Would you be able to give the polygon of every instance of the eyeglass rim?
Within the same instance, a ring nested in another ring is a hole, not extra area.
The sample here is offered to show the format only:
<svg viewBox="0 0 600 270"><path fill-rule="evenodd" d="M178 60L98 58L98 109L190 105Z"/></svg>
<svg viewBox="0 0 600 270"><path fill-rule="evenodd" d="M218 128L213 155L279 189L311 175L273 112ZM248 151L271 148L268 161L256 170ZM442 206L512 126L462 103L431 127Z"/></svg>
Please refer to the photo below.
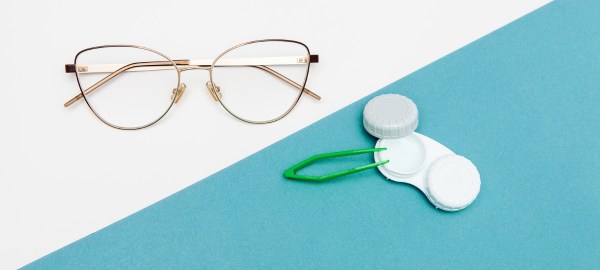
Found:
<svg viewBox="0 0 600 270"><path fill-rule="evenodd" d="M294 102L287 111L278 117L271 119L272 120L258 121L249 120L238 116L234 113L228 109L219 96L215 91L216 87L212 76L215 65L221 57L225 55L229 52L237 48L251 44L263 42L275 41L278 42L287 42L299 44L305 48L307 52L307 57L311 56L308 46L301 42L293 40L281 39L261 39L242 43L232 47L228 49L219 55L213 62L209 70L209 75L210 81L212 88L211 90L217 98L219 102L227 112L239 120L249 123L254 124L266 124L275 122L282 119L290 113L295 107L301 98L304 91L309 74L310 66L310 61L307 62L307 66L305 75L304 80L302 83L302 89L299 89L300 93Z"/></svg>
<svg viewBox="0 0 600 270"><path fill-rule="evenodd" d="M174 103L175 99L172 99L171 103L164 113L155 120L147 124L135 127L124 127L113 124L103 118L95 111L90 103L87 99L85 91L81 85L79 76L79 72L76 68L75 73L78 85L82 95L86 103L95 116L107 125L116 129L123 130L136 130L145 128L150 126L156 123L164 117L169 111L172 107ZM177 74L177 83L175 87L177 89L180 84L181 76L181 70L175 63L172 59L165 55L155 50L143 46L131 45L118 44L114 45L106 45L96 46L84 49L77 53L74 59L74 65L77 66L77 59L79 55L87 51L96 49L116 47L124 47L141 49L155 53L163 57L169 61L175 67Z"/></svg>

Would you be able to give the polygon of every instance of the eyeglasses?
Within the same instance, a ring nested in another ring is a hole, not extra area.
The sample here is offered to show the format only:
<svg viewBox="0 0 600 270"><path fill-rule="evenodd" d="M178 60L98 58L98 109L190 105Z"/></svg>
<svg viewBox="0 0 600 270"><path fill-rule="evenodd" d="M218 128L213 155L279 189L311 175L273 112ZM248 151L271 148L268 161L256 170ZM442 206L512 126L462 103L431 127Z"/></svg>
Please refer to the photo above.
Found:
<svg viewBox="0 0 600 270"><path fill-rule="evenodd" d="M132 130L144 128L154 124L164 117L171 107L181 99L187 87L180 79L181 71L197 69L209 71L209 80L205 84L214 101L218 101L231 115L242 121L255 124L264 124L278 121L291 112L304 92L318 101L322 98L305 87L311 63L318 63L318 55L311 55L307 46L299 41L275 39L266 39L243 43L226 50L214 59L184 60L173 60L160 52L144 47L129 45L110 45L87 48L77 53L73 64L67 64L65 68L67 73L75 73L81 92L63 105L67 107L83 98L96 116L104 123L114 128L126 130Z"/></svg>

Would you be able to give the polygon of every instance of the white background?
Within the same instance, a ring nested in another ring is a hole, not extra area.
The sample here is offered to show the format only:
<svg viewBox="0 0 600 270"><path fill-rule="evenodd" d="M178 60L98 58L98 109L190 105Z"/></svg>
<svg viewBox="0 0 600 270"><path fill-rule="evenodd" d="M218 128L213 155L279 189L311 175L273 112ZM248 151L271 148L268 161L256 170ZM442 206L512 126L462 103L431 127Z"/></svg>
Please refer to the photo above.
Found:
<svg viewBox="0 0 600 270"><path fill-rule="evenodd" d="M465 45L546 4L549 0L481 0L429 1L354 2L294 1L188 1L184 3L161 1L4 1L0 6L0 89L0 269L13 269L22 266L133 213L206 177ZM320 54L320 63L312 65L307 87L323 97L319 102L305 96L291 114L281 121L267 125L246 124L232 117L216 102L212 101L203 84L209 79L207 71L190 71L182 73L182 80L188 87L184 96L158 124L139 131L121 131L108 127L94 116L83 101L64 109L63 104L79 92L74 75L64 73L64 64L71 63L79 50L92 46L110 44L129 44L145 46L159 51L174 59L192 59L213 58L229 47L243 42L266 38L296 39L308 45L312 54Z"/></svg>

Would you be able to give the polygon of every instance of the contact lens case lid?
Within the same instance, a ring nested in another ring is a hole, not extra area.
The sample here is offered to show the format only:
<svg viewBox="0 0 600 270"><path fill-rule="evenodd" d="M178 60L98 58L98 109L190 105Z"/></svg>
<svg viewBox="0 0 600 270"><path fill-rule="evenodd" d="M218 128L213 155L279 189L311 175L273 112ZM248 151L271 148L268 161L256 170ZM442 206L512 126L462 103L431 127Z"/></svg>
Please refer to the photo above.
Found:
<svg viewBox="0 0 600 270"><path fill-rule="evenodd" d="M385 94L376 97L369 101L365 107L363 113L363 124L368 133L380 139L395 139L402 138L414 132L418 125L418 113L417 106L408 98L404 96L396 94Z"/></svg>
<svg viewBox="0 0 600 270"><path fill-rule="evenodd" d="M461 156L453 154L449 154L436 159L429 168L425 181L425 192L430 201L438 208L447 211L458 211L470 205L476 198L480 190L480 176L476 168L472 162Z"/></svg>

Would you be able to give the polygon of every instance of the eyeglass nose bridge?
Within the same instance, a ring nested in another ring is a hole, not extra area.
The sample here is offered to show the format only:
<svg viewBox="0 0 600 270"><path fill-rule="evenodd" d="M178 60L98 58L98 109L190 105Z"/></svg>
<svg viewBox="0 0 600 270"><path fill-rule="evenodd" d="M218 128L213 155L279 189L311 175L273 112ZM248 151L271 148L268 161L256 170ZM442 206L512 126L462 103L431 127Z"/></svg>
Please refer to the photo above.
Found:
<svg viewBox="0 0 600 270"><path fill-rule="evenodd" d="M219 87L215 85L215 89L213 89L213 85L210 80L206 83L206 85L207 89L214 101L218 101L222 98L222 94ZM212 71L212 67L199 66L195 66L191 67L189 66L185 66L187 67L180 67L178 68L179 72L190 70L198 69L205 70L210 72ZM173 94L171 98L176 98L175 103L177 103L183 94L183 91L185 91L185 84L183 84L184 88L180 95L179 93L177 97L176 94L177 90L173 88Z"/></svg>

